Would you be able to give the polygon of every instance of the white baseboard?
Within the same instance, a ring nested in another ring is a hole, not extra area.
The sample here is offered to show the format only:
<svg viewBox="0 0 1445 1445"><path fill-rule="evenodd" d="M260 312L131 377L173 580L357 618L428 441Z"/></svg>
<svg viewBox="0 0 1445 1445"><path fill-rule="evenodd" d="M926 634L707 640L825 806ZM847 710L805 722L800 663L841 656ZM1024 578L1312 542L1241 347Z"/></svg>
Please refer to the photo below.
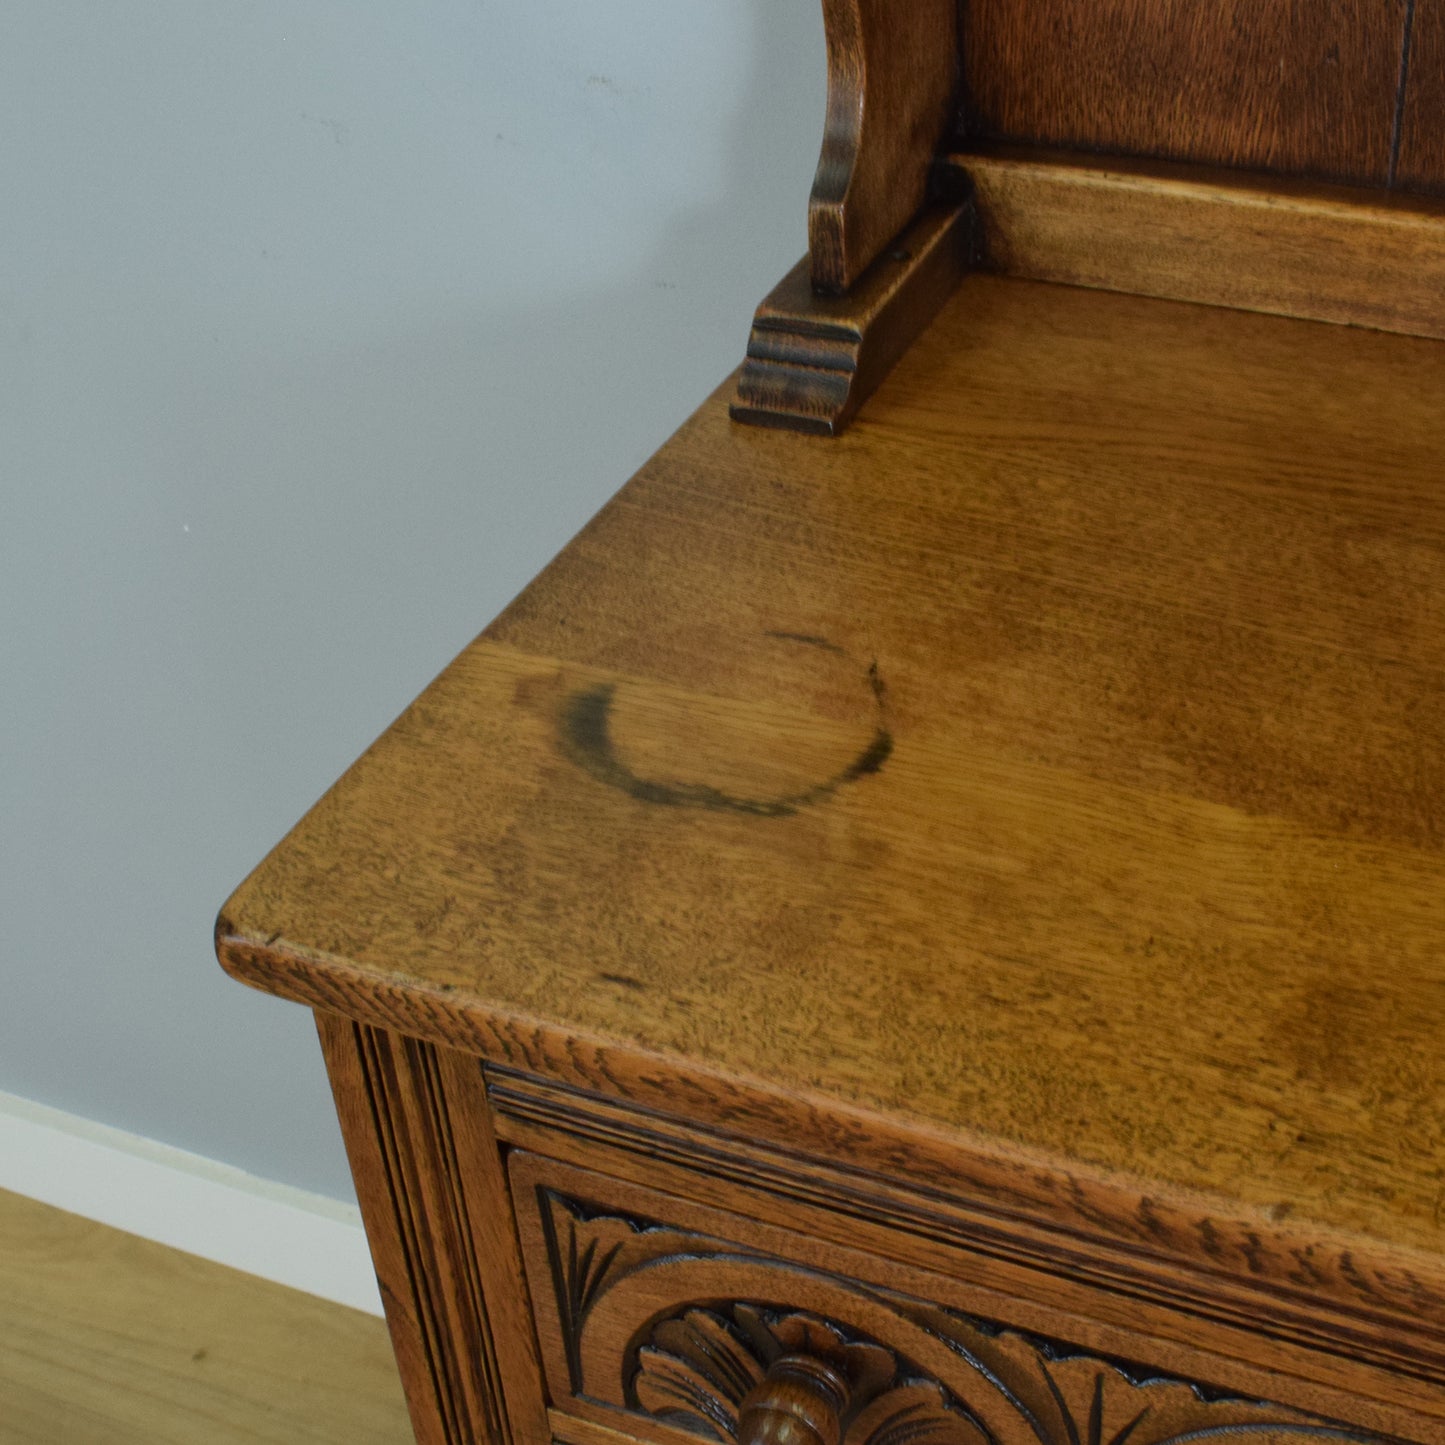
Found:
<svg viewBox="0 0 1445 1445"><path fill-rule="evenodd" d="M357 1207L259 1178L235 1168L0 1092L0 1187L160 1243L379 1316L381 1304Z"/></svg>

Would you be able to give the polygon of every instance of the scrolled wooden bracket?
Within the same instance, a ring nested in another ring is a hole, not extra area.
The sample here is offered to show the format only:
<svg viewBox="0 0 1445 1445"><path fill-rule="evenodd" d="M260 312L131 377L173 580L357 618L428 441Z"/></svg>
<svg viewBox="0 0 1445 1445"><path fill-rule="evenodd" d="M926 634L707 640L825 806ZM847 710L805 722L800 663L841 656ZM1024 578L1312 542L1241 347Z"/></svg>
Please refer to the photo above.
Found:
<svg viewBox="0 0 1445 1445"><path fill-rule="evenodd" d="M946 199L937 184L937 159L945 151L955 110L959 71L959 20L956 0L823 0L828 56L828 106L824 140L809 209L809 253L758 309L732 416L739 421L836 436L932 317L967 267L973 232L973 211L956 195Z"/></svg>
<svg viewBox="0 0 1445 1445"><path fill-rule="evenodd" d="M931 168L950 129L958 85L959 27L957 0L823 0L828 56L828 105L824 139L810 204L809 233L812 286L822 294L837 296L849 291L923 207L928 198Z"/></svg>
<svg viewBox="0 0 1445 1445"><path fill-rule="evenodd" d="M737 421L836 437L932 319L975 260L977 227L972 199L931 205L867 271L846 297L818 295L810 283L810 261L805 257L764 301L756 313L731 415Z"/></svg>

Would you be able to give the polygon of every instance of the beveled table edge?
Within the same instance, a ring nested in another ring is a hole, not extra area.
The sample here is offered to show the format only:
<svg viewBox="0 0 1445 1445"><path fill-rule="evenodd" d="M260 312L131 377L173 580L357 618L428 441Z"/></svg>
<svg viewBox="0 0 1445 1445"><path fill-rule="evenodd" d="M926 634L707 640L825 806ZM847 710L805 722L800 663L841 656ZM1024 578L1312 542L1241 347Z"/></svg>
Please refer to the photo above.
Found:
<svg viewBox="0 0 1445 1445"><path fill-rule="evenodd" d="M645 1121L666 1120L715 1140L733 1141L828 1169L855 1182L878 1178L919 1199L958 1208L1009 1237L1030 1236L1035 1254L1060 1264L1083 1251L1106 1252L1121 1271L1207 1306L1210 1299L1245 1294L1248 1308L1290 1336L1350 1357L1364 1341L1390 1336L1393 1365L1434 1386L1445 1386L1445 1260L1420 1251L1290 1216L1287 1221L1232 1201L908 1118L815 1093L733 1073L686 1057L650 1051L625 1040L593 1036L468 993L367 967L275 937L257 938L235 933L223 908L216 925L216 955L228 975L261 991L479 1059L495 1089L500 1075L564 1089L584 1108L610 1103Z"/></svg>

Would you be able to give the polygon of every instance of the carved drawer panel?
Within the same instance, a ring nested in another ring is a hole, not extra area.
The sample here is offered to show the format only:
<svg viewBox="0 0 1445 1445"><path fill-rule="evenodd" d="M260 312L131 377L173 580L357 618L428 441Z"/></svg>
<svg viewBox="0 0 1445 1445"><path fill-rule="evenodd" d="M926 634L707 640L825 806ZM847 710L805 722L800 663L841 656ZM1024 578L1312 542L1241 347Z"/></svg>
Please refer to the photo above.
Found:
<svg viewBox="0 0 1445 1445"><path fill-rule="evenodd" d="M1170 1445L1228 1436L1263 1440L1367 1441L1387 1438L1318 1414L1241 1395L1237 1391L987 1318L888 1286L883 1261L865 1280L744 1241L759 1234L745 1219L713 1213L699 1229L699 1210L674 1198L520 1152L511 1155L510 1173L556 1438L594 1445L599 1426L665 1445L700 1439L731 1445Z"/></svg>

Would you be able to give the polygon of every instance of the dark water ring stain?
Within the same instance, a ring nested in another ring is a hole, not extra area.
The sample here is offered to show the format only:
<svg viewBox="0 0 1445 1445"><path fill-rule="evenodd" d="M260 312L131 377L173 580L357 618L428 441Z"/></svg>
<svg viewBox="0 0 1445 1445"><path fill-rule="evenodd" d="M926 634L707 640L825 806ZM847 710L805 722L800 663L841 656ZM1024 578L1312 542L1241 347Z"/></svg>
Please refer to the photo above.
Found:
<svg viewBox="0 0 1445 1445"><path fill-rule="evenodd" d="M559 732L563 752L593 779L641 801L665 807L696 808L761 817L789 817L830 797L843 786L880 771L893 752L891 733L879 723L869 744L843 770L797 793L765 798L750 798L733 795L707 784L660 782L638 776L619 758L611 738L610 723L615 684L604 684L572 694L561 709ZM886 693L876 662L868 669L868 684L881 711ZM841 651L826 641L794 634L770 633L775 637Z"/></svg>

